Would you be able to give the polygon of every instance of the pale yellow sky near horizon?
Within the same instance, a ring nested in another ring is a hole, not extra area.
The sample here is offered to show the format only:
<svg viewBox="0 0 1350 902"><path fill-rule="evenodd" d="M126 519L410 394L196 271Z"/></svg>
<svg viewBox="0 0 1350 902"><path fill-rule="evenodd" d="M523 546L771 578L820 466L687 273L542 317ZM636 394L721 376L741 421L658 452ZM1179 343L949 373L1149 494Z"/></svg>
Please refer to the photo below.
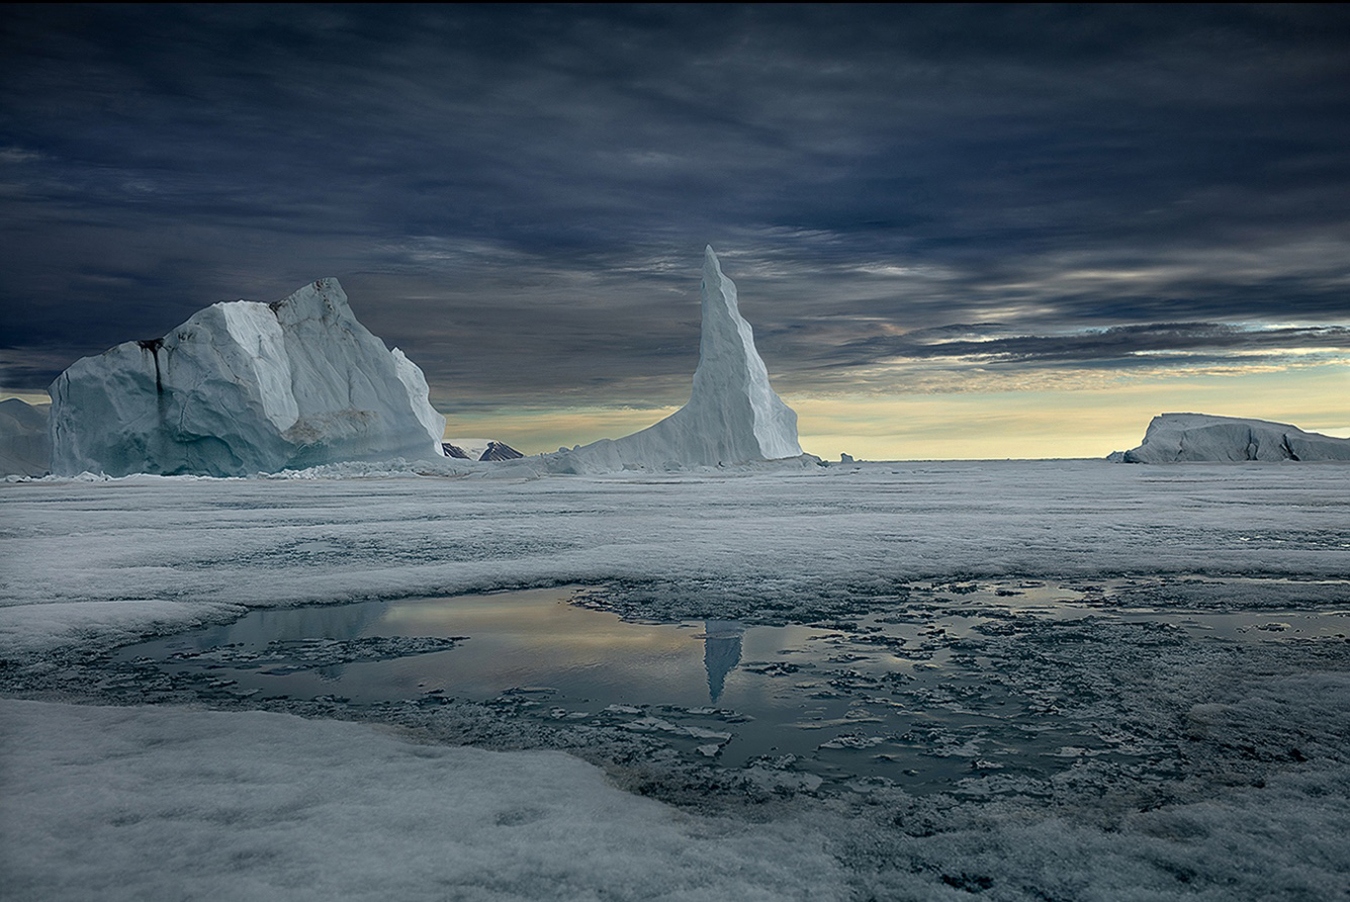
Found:
<svg viewBox="0 0 1350 902"><path fill-rule="evenodd" d="M1220 374L1204 373L1137 378L1095 388L913 394L832 393L828 395L784 392L781 397L797 412L801 448L826 459L837 459L842 451L860 459L888 460L1097 457L1138 446L1152 417L1165 412L1193 412L1287 422L1307 431L1350 438L1350 365L1326 364L1310 367ZM597 406L561 408L504 407L478 414L450 416L447 429L448 436L489 436L531 454L628 434L657 422L677 407L625 409Z"/></svg>
<svg viewBox="0 0 1350 902"><path fill-rule="evenodd" d="M889 460L1099 457L1139 445L1151 417L1164 412L1193 412L1286 422L1310 432L1350 438L1350 364L1325 364L1317 366L1241 373L1199 373L1131 379L1097 388L897 394L835 392L824 394L782 392L783 399L797 412L801 448L822 458L838 460L841 451L860 459ZM677 407L537 406L502 406L479 413L448 416L447 437L479 436L505 442L528 455L625 435L654 424ZM0 398L17 397L31 404L46 403L45 392L0 392Z"/></svg>

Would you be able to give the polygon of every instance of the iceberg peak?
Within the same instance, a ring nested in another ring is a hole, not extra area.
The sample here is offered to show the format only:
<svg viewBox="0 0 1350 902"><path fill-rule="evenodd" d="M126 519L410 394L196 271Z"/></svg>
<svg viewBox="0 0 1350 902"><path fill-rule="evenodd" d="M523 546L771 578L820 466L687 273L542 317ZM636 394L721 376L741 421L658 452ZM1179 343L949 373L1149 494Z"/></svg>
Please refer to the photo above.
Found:
<svg viewBox="0 0 1350 902"><path fill-rule="evenodd" d="M770 386L766 367L754 344L752 327L739 313L737 289L733 281L724 275L712 245L705 248L702 287L702 322L699 363L695 372L692 393L686 410L707 411L703 417L706 422L710 413L723 407L730 392L738 401L743 395L750 407L756 452L743 459L755 458L773 459L797 456L802 453L797 437L795 413L783 403Z"/></svg>
<svg viewBox="0 0 1350 902"><path fill-rule="evenodd" d="M640 432L615 440L603 440L559 455L558 468L583 472L637 468L671 469L686 466L708 466L801 456L796 415L771 388L765 364L756 349L751 326L740 313L735 283L723 273L717 256L710 244L705 250L702 271L700 356L688 402L671 416Z"/></svg>

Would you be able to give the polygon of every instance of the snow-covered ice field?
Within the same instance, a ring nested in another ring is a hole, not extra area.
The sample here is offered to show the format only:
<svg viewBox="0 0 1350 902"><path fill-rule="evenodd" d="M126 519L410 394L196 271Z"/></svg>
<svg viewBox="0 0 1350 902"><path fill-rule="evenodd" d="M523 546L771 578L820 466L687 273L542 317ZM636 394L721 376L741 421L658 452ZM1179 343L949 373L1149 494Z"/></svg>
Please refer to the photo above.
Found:
<svg viewBox="0 0 1350 902"><path fill-rule="evenodd" d="M676 475L520 478L480 468L460 477L334 467L294 479L41 480L0 484L0 743L0 867L6 899L783 899L1350 899L1350 643L1341 627L1350 609L1350 467L1335 464L1117 465L1093 460L877 464ZM923 721L905 741L915 754L959 760L964 775L940 792L882 780L819 784L801 762L765 760L733 768L613 723L554 726L504 705L408 701L358 709L337 699L270 700L127 668L118 650L146 638L236 621L249 610L569 585L586 585L585 604L646 621L735 620L747 626L808 625L857 641L871 625L912 625L905 684L885 694L842 654L837 689L860 707L885 703ZM1030 771L1000 762L990 736L1054 734L1048 766ZM1023 602L1061 591L1074 604L1050 614Z"/></svg>

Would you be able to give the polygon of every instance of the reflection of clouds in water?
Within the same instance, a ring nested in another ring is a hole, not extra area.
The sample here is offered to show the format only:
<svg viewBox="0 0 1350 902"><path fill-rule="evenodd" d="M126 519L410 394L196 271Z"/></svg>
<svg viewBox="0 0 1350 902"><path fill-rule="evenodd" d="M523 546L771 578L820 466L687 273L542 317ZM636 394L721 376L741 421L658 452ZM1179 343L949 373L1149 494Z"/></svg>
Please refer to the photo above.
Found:
<svg viewBox="0 0 1350 902"><path fill-rule="evenodd" d="M354 639L362 634L366 627L382 618L387 610L384 602L365 603L256 611L230 624L204 630L194 644L200 649L231 645L263 647L272 642L326 638L338 640Z"/></svg>
<svg viewBox="0 0 1350 902"><path fill-rule="evenodd" d="M206 629L194 641L197 650L234 646L261 651L273 643L325 639L343 641L357 638L372 624L377 622L386 614L387 606L382 601L355 604L257 611L230 624ZM340 681L346 665L337 663L315 668L313 672L324 682Z"/></svg>
<svg viewBox="0 0 1350 902"><path fill-rule="evenodd" d="M742 649L742 636L746 628L739 621L728 621L710 620L705 622L705 647L704 660L711 702L716 703L722 693L726 676L739 662Z"/></svg>
<svg viewBox="0 0 1350 902"><path fill-rule="evenodd" d="M289 643L338 644L419 637L469 637L450 657L432 656L415 664L416 679L445 685L460 693L492 695L514 685L572 684L578 693L611 692L686 696L685 704L696 704L701 695L695 640L704 641L703 668L709 700L715 704L723 693L726 676L740 664L746 627L738 621L708 620L701 636L692 624L634 624L608 612L599 612L568 603L574 586L468 596L365 603L252 612L231 625L206 629L190 640L196 651L234 647L243 652L294 655L311 681L340 683L352 676L348 658L319 662ZM422 654L396 652L377 656L384 667L365 667L342 694L375 690L371 686L404 671L393 660ZM404 691L406 679L399 679L398 691ZM269 670L281 661L269 659ZM361 664L376 663L363 657Z"/></svg>

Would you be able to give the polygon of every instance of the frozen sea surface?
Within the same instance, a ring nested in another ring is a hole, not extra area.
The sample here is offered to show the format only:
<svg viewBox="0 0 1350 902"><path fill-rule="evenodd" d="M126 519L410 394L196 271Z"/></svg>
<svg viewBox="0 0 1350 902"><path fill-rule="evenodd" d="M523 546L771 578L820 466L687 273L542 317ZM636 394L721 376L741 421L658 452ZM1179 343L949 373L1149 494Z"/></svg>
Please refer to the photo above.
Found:
<svg viewBox="0 0 1350 902"><path fill-rule="evenodd" d="M1350 606L1350 466L1242 465L1131 467L1087 461L900 464L716 476L495 479L385 475L366 479L33 481L0 485L0 711L3 867L26 898L366 898L388 884L399 898L1342 899L1350 879L1350 653L1343 626ZM593 705L581 687L526 685L460 690L432 683L361 700L342 691L279 693L241 681L247 653L294 681L453 657L474 647L473 629L417 638L360 626L333 647L308 636L229 643L214 671L199 657L169 668L128 650L135 642L182 643L192 630L237 631L263 616L415 607L420 599L579 586L588 616L694 641L690 696ZM736 723L730 699L756 685L782 711L822 706L820 739L769 755L736 750L771 715ZM192 850L153 868L172 839Z"/></svg>
<svg viewBox="0 0 1350 902"><path fill-rule="evenodd" d="M737 621L633 622L599 609L596 595L559 588L253 612L233 623L126 646L113 658L119 675L107 683L134 698L170 676L173 686L207 700L250 699L277 707L294 702L340 703L366 714L400 705L437 708L465 703L496 708L504 724L539 723L584 745L587 735L638 733L686 756L716 760L720 768L769 768L792 785L863 792L898 785L913 793L1025 791L1068 774L1086 758L1103 758L1128 767L1177 771L1174 745L1155 735L1133 734L1114 716L1077 714L1086 706L1102 708L1097 696L1122 657L1199 661L1260 657L1259 649L1232 646L1347 638L1350 610L1213 612L1119 606L1116 592L1142 586L1134 579L1113 588L1112 605L1100 586L1067 588L1026 580L996 587L969 583L916 586L883 611L851 620L782 626L749 626ZM1067 650L1074 666L1054 665Z"/></svg>

